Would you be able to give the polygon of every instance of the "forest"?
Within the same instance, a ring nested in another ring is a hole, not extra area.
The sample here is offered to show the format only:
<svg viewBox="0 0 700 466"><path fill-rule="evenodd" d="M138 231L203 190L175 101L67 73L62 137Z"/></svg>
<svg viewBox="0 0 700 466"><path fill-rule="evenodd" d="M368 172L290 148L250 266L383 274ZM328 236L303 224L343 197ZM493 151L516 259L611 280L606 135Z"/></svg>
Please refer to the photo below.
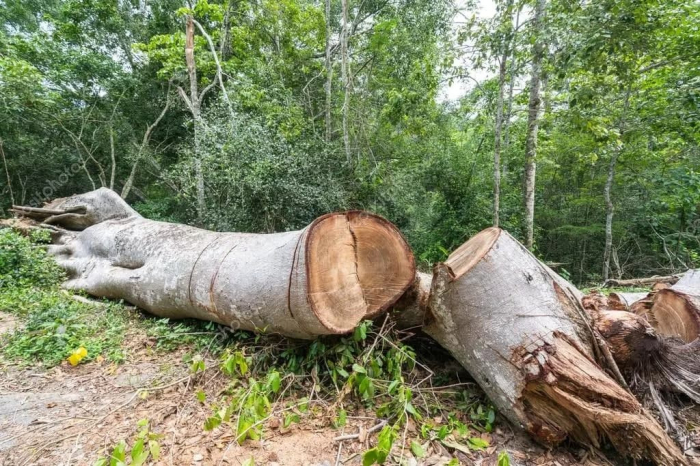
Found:
<svg viewBox="0 0 700 466"><path fill-rule="evenodd" d="M663 275L691 268L700 261L699 88L700 55L699 8L696 2L635 0L450 2L441 0L245 1L118 1L114 0L28 1L3 0L0 17L0 153L2 161L0 208L6 210L13 204L40 206L51 199L103 187L113 188L147 217L193 224L218 231L271 232L297 229L325 212L360 208L382 215L400 227L425 271L480 229L499 224L576 284L590 284L610 278Z"/></svg>
<svg viewBox="0 0 700 466"><path fill-rule="evenodd" d="M109 466L156 464L309 466L394 464L403 466L512 465L694 465L700 455L700 122L700 2L666 0L0 0L0 466L71 464Z"/></svg>

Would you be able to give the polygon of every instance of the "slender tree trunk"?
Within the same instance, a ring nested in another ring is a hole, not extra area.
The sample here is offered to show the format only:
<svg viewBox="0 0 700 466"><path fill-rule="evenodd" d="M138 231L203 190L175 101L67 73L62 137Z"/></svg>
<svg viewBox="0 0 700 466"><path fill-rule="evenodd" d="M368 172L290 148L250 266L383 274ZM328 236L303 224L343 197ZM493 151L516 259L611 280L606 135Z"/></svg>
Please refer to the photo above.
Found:
<svg viewBox="0 0 700 466"><path fill-rule="evenodd" d="M331 0L325 0L326 39L325 44L325 60L326 80L324 88L325 92L325 138L326 142L330 142L332 134L332 73L333 75L331 56L331 36L332 32L331 19Z"/></svg>
<svg viewBox="0 0 700 466"><path fill-rule="evenodd" d="M226 60L230 54L230 39L229 41L231 26L231 17L232 11L236 0L230 0L226 2L224 19L222 25L222 32L219 47L222 62Z"/></svg>
<svg viewBox="0 0 700 466"><path fill-rule="evenodd" d="M508 58L510 54L510 43L512 34L512 30L503 39L501 44L502 54L500 58L499 73L499 83L497 105L494 136L494 165L493 172L494 176L493 201L493 226L499 227L500 199L501 169L501 151L503 119L504 117L503 113L505 85L508 66ZM510 23L510 19L512 4L512 0L508 0L502 21L512 27Z"/></svg>
<svg viewBox="0 0 700 466"><path fill-rule="evenodd" d="M494 177L493 198L493 226L498 227L499 223L500 200L501 162L501 137L503 118L504 90L507 67L507 59L508 53L506 47L500 61L499 72L499 85L495 125L494 158L494 162L493 173Z"/></svg>
<svg viewBox="0 0 700 466"><path fill-rule="evenodd" d="M113 130L110 126L109 138L110 136L110 147L111 167L110 180L109 189L114 190L115 179L116 171L116 160L114 142L114 137Z"/></svg>
<svg viewBox="0 0 700 466"><path fill-rule="evenodd" d="M341 45L341 75L344 88L344 101L342 111L343 141L347 162L352 167L352 157L350 147L348 123L349 114L350 80L350 76L348 58L348 0L342 0L341 4L342 12L342 24L340 41Z"/></svg>
<svg viewBox="0 0 700 466"><path fill-rule="evenodd" d="M605 241L603 271L603 277L604 281L609 280L610 270L610 263L612 255L612 249L613 239L612 228L614 212L614 206L611 195L617 161L622 150L622 145L614 150L609 163L607 178L604 189L604 197L606 208ZM625 95L623 111L619 121L619 130L620 138L624 136L626 121L626 117L629 107L629 103L631 92L631 86L629 84Z"/></svg>
<svg viewBox="0 0 700 466"><path fill-rule="evenodd" d="M537 138L541 100L540 95L540 85L542 70L542 60L544 44L539 36L533 46L532 68L528 109L528 117L525 159L524 203L525 211L525 246L531 250L533 246L536 170ZM537 0L533 21L534 30L538 36L543 32L543 20L546 0Z"/></svg>
<svg viewBox="0 0 700 466"><path fill-rule="evenodd" d="M611 255L613 239L612 234L612 226L614 211L614 206L611 197L611 191L614 178L616 163L620 152L616 150L611 157L608 169L607 178L604 189L604 196L606 207L605 238L603 276L603 280L608 280L609 276Z"/></svg>
<svg viewBox="0 0 700 466"><path fill-rule="evenodd" d="M200 143L201 121L201 104L198 89L195 58L194 55L194 22L192 16L187 16L186 27L185 55L190 83L190 109L193 115L194 125L195 178L196 182L197 214L198 220L201 225L205 214L205 203L204 180L201 158Z"/></svg>
<svg viewBox="0 0 700 466"><path fill-rule="evenodd" d="M15 203L14 194L12 189L11 180L7 163L3 147L3 142L0 138L0 154L2 157L4 166L5 174L6 174L10 198L12 205L16 204Z"/></svg>
<svg viewBox="0 0 700 466"><path fill-rule="evenodd" d="M510 123L512 115L513 99L514 86L516 74L516 65L515 56L516 50L515 43L518 26L519 28L520 9L517 9L516 18L513 32L511 36L510 45L510 52L511 56L510 60L509 81L509 86L506 112L504 118L504 132L503 151L507 151L510 144ZM502 162L502 176L505 177L507 173L507 164Z"/></svg>

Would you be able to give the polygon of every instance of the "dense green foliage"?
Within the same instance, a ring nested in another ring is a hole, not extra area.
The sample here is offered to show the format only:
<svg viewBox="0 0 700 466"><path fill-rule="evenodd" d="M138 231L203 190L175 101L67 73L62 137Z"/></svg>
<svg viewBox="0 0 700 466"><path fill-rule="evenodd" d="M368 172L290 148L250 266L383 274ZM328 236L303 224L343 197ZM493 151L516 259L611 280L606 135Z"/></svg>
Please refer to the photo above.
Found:
<svg viewBox="0 0 700 466"><path fill-rule="evenodd" d="M51 366L59 363L80 347L87 349L87 361L101 355L113 361L119 361L122 357L120 344L127 329L128 316L123 312L115 312L122 307L118 304L91 305L77 301L58 289L64 275L53 259L47 256L45 249L46 235L37 233L28 238L7 229L0 229L0 311L16 315L24 324L14 332L0 336L3 356L28 362L40 362Z"/></svg>
<svg viewBox="0 0 700 466"><path fill-rule="evenodd" d="M661 273L700 265L700 54L700 7L697 2L633 0L547 1L544 27L536 31L528 20L534 2L497 0L494 18L476 16L480 6L467 3L460 12L447 0L349 0L347 61L348 79L342 81L341 0L330 1L330 18L326 18L324 2L301 0L238 2L226 0L173 1L76 0L33 2L5 0L0 9L0 209L13 203L39 205L45 200L106 185L120 192L137 162L129 201L148 217L191 223L219 230L272 231L299 228L326 211L360 207L385 215L403 230L424 267L442 258L471 235L492 223L494 128L498 94L497 57L509 49L508 83L513 82L502 152L501 225L519 237L523 220L523 179L531 46L536 39L545 42L542 121L540 125L535 213L535 249L542 258L560 264L578 283L599 280L602 270L606 206L602 195L612 155L619 156L611 191L614 206L612 271L616 276ZM191 14L211 40L195 27L194 51L202 115L195 117L184 96L192 96L184 50L186 16ZM461 82L470 89L459 100L439 98L448 82ZM204 212L197 213L197 163L204 181ZM331 78L324 62L327 37L330 46ZM217 61L221 64L225 94L217 81Z"/></svg>

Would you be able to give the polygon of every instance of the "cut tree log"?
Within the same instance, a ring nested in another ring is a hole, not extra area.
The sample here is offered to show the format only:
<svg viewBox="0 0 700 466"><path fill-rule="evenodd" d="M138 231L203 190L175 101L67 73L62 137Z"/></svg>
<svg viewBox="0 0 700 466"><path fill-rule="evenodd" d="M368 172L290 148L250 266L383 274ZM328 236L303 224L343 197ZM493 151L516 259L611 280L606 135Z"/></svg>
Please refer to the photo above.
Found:
<svg viewBox="0 0 700 466"><path fill-rule="evenodd" d="M328 214L317 219L303 230L265 235L214 232L144 219L110 190L104 189L56 201L42 209L15 207L16 213L52 224L57 244L49 249L69 275L66 288L83 290L95 296L124 299L155 314L173 318L194 317L248 330L274 332L301 338L351 331L362 319L374 317L408 293L401 302L411 326L421 325L472 374L501 413L545 444L554 445L568 438L597 447L605 437L623 454L650 459L661 465L689 464L677 447L634 397L607 374L601 365L617 370L613 357L631 361L636 352L610 354L580 301L582 293L535 258L509 234L497 228L487 229L456 250L444 264L437 264L432 278L416 272L413 256L397 229L381 217L357 211ZM628 328L638 332L637 322L629 321Z"/></svg>
<svg viewBox="0 0 700 466"><path fill-rule="evenodd" d="M333 213L322 216L302 230L271 234L217 233L183 225L147 220L131 209L115 192L104 189L56 201L42 213L17 206L15 210L63 227L82 231L63 231L58 244L48 248L69 275L65 288L85 291L94 296L125 300L158 316L173 318L195 318L213 321L236 328L276 333L299 338L312 338L318 335L350 332L361 320L375 316L396 302L413 282L415 275L413 255L401 234L391 223L376 215L358 211Z"/></svg>
<svg viewBox="0 0 700 466"><path fill-rule="evenodd" d="M497 228L490 228L478 234L451 254L446 262L435 266L425 330L452 354L472 375L499 410L515 424L524 428L537 440L547 445L556 445L569 437L586 445L599 446L602 438L607 438L621 453L634 457L644 457L663 465L688 464L680 450L634 396L609 377L595 359L601 349L579 300L580 292L539 261L509 234Z"/></svg>
<svg viewBox="0 0 700 466"><path fill-rule="evenodd" d="M681 338L684 342L689 343L697 339L700 333L700 269L687 271L676 284L669 288L658 290L653 299L653 304L648 313L647 317L652 326L663 336Z"/></svg>
<svg viewBox="0 0 700 466"><path fill-rule="evenodd" d="M609 294L607 299L608 307L613 310L617 310L630 311L632 306L637 302L648 297L648 293L644 292L635 293L615 292Z"/></svg>
<svg viewBox="0 0 700 466"><path fill-rule="evenodd" d="M660 283L675 284L683 275L678 275L660 276L656 276L644 278L628 279L610 279L606 280L603 286L606 287L648 287Z"/></svg>

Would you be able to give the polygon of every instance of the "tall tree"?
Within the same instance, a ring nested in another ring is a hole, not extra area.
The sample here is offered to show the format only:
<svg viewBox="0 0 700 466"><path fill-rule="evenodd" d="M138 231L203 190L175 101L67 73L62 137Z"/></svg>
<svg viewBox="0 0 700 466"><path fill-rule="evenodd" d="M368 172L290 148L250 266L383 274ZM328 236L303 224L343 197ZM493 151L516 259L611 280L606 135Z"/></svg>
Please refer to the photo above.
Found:
<svg viewBox="0 0 700 466"><path fill-rule="evenodd" d="M499 57L498 92L494 137L494 159L493 176L494 180L493 197L493 226L499 226L501 171L501 159L502 133L504 110L504 96L510 50L512 32L512 12L513 0L508 0L502 13L499 30L501 37L498 43L501 53Z"/></svg>
<svg viewBox="0 0 700 466"><path fill-rule="evenodd" d="M325 119L325 138L326 142L330 142L332 135L332 83L333 77L332 54L332 33L331 10L331 0L324 0L325 12L326 33L325 42L325 59L324 63L326 76L324 87L325 95L325 111L324 115Z"/></svg>
<svg viewBox="0 0 700 466"><path fill-rule="evenodd" d="M342 20L340 40L341 56L341 78L343 86L344 96L342 110L342 120L343 142L347 163L351 166L353 161L350 147L349 124L349 109L350 103L351 81L350 66L348 54L348 38L349 34L348 25L348 4L349 0L341 0Z"/></svg>
<svg viewBox="0 0 700 466"><path fill-rule="evenodd" d="M202 124L201 109L202 102L207 92L214 86L215 82L213 82L199 92L197 77L197 68L195 59L194 42L194 20L192 15L186 15L186 21L185 44L185 57L190 87L190 93L188 97L183 88L178 86L178 91L192 114L194 126L194 159L197 199L197 212L198 220L202 223L205 213L206 207L205 196L204 177L201 158L201 128Z"/></svg>
<svg viewBox="0 0 700 466"><path fill-rule="evenodd" d="M535 38L532 49L532 63L528 109L527 131L525 153L524 205L525 215L525 244L528 249L532 249L534 241L534 222L537 152L537 145L539 118L541 102L540 91L542 75L542 62L544 51L544 19L546 0L537 0L533 18L533 31Z"/></svg>

